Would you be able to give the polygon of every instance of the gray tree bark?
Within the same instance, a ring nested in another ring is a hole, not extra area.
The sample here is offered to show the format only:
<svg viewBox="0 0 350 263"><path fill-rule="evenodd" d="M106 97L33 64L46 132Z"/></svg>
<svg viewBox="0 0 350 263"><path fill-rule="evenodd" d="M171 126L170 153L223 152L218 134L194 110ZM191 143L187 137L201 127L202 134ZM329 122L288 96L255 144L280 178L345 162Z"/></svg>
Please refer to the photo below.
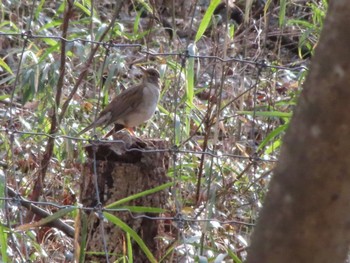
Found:
<svg viewBox="0 0 350 263"><path fill-rule="evenodd" d="M350 227L350 51L350 6L347 0L330 1L329 10L321 37L313 59L311 69L306 81L282 148L279 163L276 168L262 211L252 238L252 242L249 250L247 262L252 263L327 262L344 262L348 251Z"/></svg>

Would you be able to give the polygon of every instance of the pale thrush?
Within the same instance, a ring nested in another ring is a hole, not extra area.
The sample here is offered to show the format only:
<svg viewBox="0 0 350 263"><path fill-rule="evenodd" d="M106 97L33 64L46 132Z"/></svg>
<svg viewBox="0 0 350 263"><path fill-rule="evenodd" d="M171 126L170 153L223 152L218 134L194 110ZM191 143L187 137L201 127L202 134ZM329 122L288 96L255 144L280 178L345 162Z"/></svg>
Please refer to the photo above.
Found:
<svg viewBox="0 0 350 263"><path fill-rule="evenodd" d="M116 132L124 128L130 129L143 123L150 119L153 115L157 106L161 88L160 75L156 69L151 68L147 69L141 68L143 72L142 81L141 83L125 90L115 97L100 113L94 122L78 133L78 136L93 128L102 126L104 128L111 124L115 124L115 128L104 137L110 136L114 132Z"/></svg>

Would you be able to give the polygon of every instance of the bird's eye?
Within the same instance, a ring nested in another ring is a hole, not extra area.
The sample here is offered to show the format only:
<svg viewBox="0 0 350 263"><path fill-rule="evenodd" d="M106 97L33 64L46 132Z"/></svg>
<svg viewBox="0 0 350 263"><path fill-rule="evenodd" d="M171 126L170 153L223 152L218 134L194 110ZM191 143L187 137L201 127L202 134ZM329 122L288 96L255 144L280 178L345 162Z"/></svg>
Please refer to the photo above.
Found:
<svg viewBox="0 0 350 263"><path fill-rule="evenodd" d="M157 72L153 71L151 72L151 76L155 77L159 76Z"/></svg>

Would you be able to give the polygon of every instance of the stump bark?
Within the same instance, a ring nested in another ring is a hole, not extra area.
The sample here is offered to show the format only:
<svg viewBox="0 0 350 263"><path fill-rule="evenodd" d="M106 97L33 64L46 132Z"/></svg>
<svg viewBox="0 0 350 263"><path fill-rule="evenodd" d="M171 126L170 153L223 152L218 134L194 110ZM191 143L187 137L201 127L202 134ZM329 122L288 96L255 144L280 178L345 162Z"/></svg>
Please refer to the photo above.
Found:
<svg viewBox="0 0 350 263"><path fill-rule="evenodd" d="M160 140L142 140L124 133L119 133L114 139L121 142L106 142L88 145L85 149L89 157L83 168L80 200L84 207L96 207L98 203L94 175L94 166L96 162L96 169L99 197L102 207L128 196L148 190L168 182L166 174L169 162L169 153L164 150L168 148L167 142ZM88 222L86 252L87 250L86 261L106 262L106 258L103 246L103 240L106 241L110 262L114 261L126 254L126 233L114 224L104 220L103 225L104 233L102 237L101 222L95 212L88 212ZM156 258L160 257L164 251L161 241L158 237L163 231L164 227L162 220L154 220L146 217L158 217L160 214L150 213L140 213L134 214L127 212L111 212L129 226L139 235ZM164 208L167 200L167 191L162 191L133 200L122 206L136 206ZM132 249L134 262L148 262L147 258L136 242L132 241Z"/></svg>

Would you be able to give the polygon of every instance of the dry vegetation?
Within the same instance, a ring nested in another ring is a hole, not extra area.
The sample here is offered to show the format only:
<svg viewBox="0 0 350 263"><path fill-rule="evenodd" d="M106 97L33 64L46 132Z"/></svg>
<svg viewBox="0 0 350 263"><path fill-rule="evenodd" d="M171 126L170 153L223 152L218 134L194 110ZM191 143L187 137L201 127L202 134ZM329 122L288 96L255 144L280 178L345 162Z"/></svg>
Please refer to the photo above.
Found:
<svg viewBox="0 0 350 263"><path fill-rule="evenodd" d="M185 219L183 227L175 219L163 237L170 250L163 262L179 262L210 261L240 262L245 259L250 236L277 158L282 136L288 125L313 49L316 45L324 16L326 1L272 1L265 5L260 0L247 7L244 1L224 1L213 9L214 16L210 15L209 1L173 1L169 0L123 1L121 5L109 4L113 1L95 1L93 10L89 1L77 1L69 8L59 1L10 1L1 2L0 47L0 111L1 119L0 142L2 189L7 185L28 200L40 201L37 205L51 214L60 210L54 204L61 206L78 204L80 170L85 158L83 146L93 133L87 134L80 138L73 137L94 118L96 110L107 103L114 94L136 82L140 72L136 66L155 67L161 72L163 88L157 113L149 123L135 130L140 137L167 139L173 145L174 157L168 175L174 182L165 217L181 216ZM29 258L36 262L70 262L73 256L73 239L52 227L28 228L23 231L13 232L20 224L32 222L32 215L15 198L6 203L1 214L2 226L0 230L2 259L9 262ZM73 226L75 211L62 216L63 221ZM100 138L104 131L98 129L96 135ZM211 18L205 25L206 14ZM61 36L70 41L59 41ZM2 198L14 196L6 193ZM91 40L99 42L92 46ZM62 53L65 61L62 65Z"/></svg>

